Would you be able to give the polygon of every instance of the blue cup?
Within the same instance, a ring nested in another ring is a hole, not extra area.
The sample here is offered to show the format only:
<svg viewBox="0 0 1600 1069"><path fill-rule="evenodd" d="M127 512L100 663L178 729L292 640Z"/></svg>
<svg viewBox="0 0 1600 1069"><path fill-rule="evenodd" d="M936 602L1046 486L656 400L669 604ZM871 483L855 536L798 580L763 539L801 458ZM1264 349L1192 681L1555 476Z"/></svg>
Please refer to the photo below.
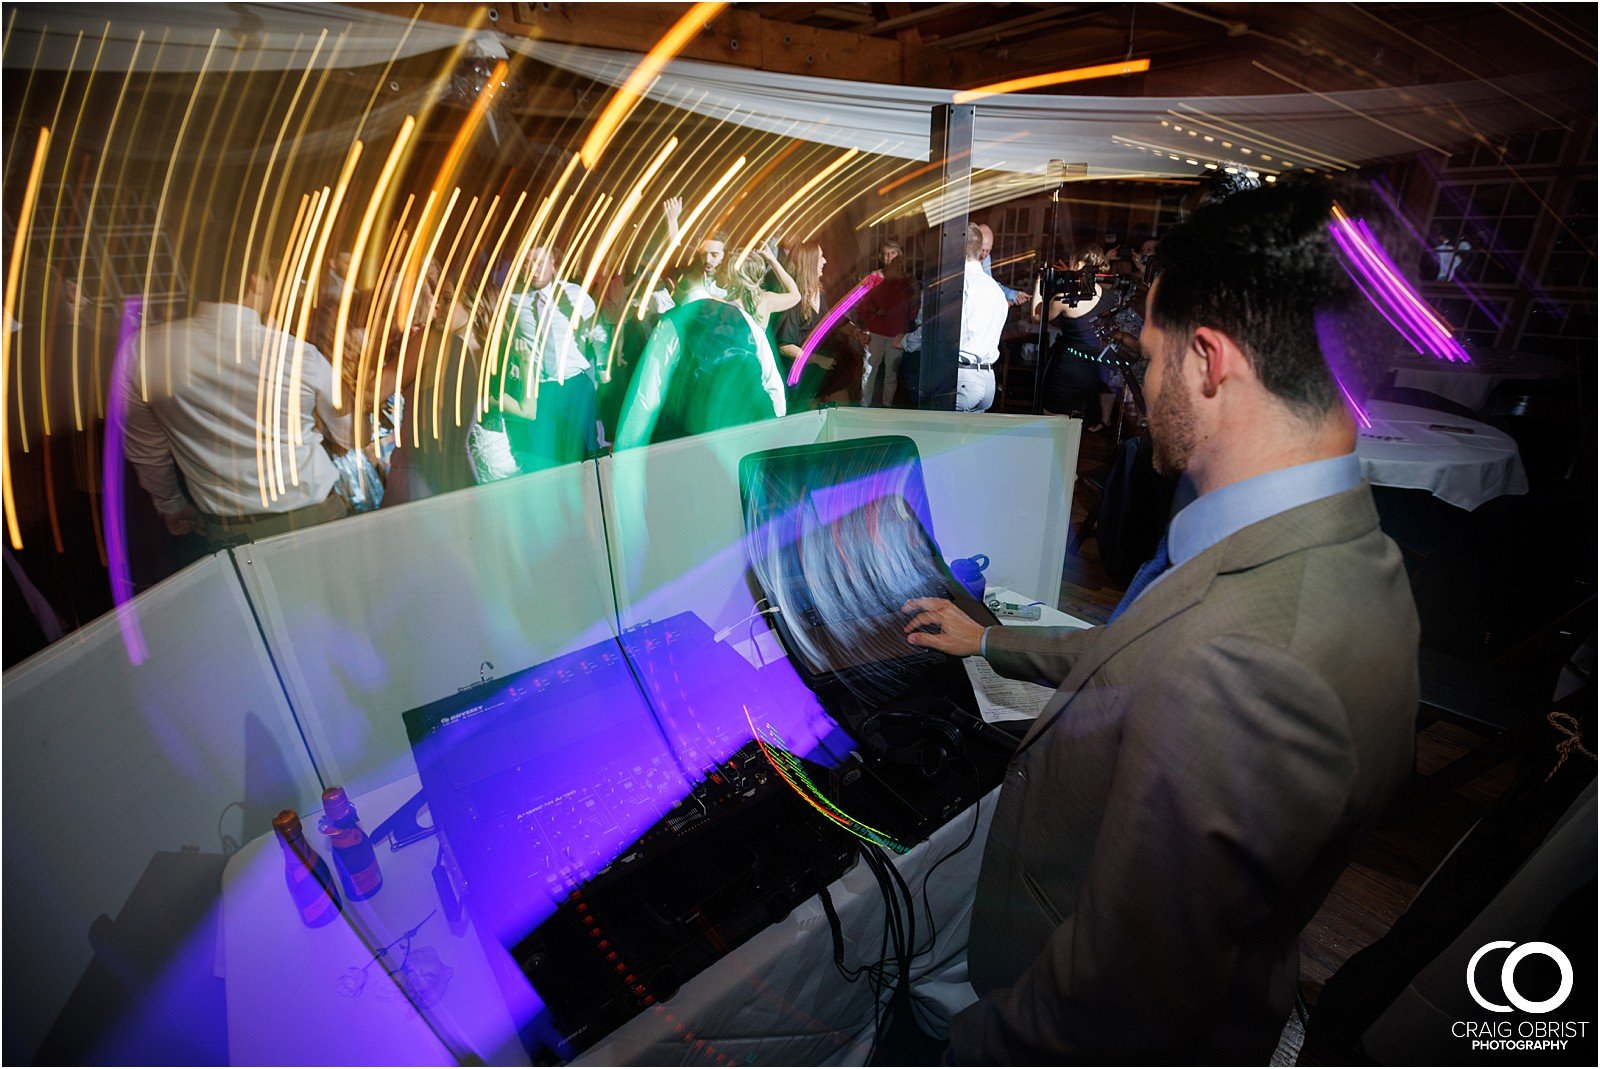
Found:
<svg viewBox="0 0 1600 1069"><path fill-rule="evenodd" d="M990 560L986 555L978 554L971 557L950 561L949 566L953 577L965 587L977 600L982 601L986 588L986 582L983 572L990 565Z"/></svg>

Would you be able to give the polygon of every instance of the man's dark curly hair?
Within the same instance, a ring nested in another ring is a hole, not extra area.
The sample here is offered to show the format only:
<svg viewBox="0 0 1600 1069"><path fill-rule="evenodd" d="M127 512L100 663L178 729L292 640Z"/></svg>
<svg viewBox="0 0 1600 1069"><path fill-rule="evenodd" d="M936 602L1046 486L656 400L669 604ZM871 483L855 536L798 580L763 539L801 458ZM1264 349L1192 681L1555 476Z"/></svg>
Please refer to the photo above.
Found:
<svg viewBox="0 0 1600 1069"><path fill-rule="evenodd" d="M1151 315L1163 329L1184 334L1202 325L1228 334L1245 352L1264 387L1308 419L1319 419L1342 402L1319 343L1318 314L1343 315L1356 292L1338 260L1328 229L1335 192L1327 183L1307 181L1264 186L1209 201L1161 240L1156 256L1159 278L1152 300Z"/></svg>

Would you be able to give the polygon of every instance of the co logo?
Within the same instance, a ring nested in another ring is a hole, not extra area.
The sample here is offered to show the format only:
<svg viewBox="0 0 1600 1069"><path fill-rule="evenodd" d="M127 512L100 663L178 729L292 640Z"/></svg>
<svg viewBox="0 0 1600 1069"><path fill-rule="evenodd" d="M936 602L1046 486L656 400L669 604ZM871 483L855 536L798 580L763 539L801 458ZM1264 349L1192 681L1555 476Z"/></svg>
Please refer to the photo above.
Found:
<svg viewBox="0 0 1600 1069"><path fill-rule="evenodd" d="M1541 1014L1549 1012L1561 1006L1570 995L1574 980L1571 962L1560 949L1549 943L1537 941L1525 943L1508 954L1502 966L1500 976L1502 989L1510 1005L1496 1004L1484 998L1477 987L1476 976L1479 963L1491 951L1516 947L1513 941L1491 941L1478 949L1469 961L1466 972L1467 987L1471 996L1481 1007L1494 1012L1511 1013L1513 1006L1526 1013ZM1555 963L1560 973L1560 983L1557 992L1547 1000L1535 1002L1522 997L1515 985L1514 977L1517 966L1523 959L1535 954L1543 955Z"/></svg>

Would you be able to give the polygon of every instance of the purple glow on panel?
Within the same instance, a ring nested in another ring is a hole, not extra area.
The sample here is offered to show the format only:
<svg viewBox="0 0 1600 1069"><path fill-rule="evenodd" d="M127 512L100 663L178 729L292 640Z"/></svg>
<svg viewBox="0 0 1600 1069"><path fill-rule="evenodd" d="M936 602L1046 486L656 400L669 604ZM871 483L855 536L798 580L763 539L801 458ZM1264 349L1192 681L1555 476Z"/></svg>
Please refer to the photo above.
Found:
<svg viewBox="0 0 1600 1069"><path fill-rule="evenodd" d="M801 348L801 355L793 364L787 380L787 386L797 386L805 365L816 348L831 329L853 306L861 300L872 287L865 282L857 286L818 323L805 340Z"/></svg>
<svg viewBox="0 0 1600 1069"><path fill-rule="evenodd" d="M143 312L143 296L125 298L113 364L103 459L103 524L115 613L131 663L138 666L146 659L147 651L133 603L134 594L127 552L124 500L124 430L126 419L126 390L131 378L131 365L137 350L136 337Z"/></svg>
<svg viewBox="0 0 1600 1069"><path fill-rule="evenodd" d="M1364 222L1347 216L1335 205L1334 218L1330 225L1330 233L1343 256L1342 264L1366 297L1418 352L1452 362L1469 363L1471 358L1401 275Z"/></svg>

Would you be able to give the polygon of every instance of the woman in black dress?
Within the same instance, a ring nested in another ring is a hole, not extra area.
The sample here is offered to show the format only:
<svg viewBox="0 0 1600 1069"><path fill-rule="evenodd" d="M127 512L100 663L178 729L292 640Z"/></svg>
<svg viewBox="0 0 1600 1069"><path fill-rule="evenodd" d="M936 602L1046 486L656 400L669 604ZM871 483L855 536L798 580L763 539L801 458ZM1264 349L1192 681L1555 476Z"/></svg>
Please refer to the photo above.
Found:
<svg viewBox="0 0 1600 1069"><path fill-rule="evenodd" d="M776 324L775 342L786 384L793 365L801 356L804 343L828 312L829 306L822 292L822 273L827 261L819 244L806 242L792 253L792 273L801 291L799 303L784 312ZM812 408L822 401L847 396L851 377L859 378L859 365L852 361L849 347L842 336L852 325L840 321L816 346L806 361L798 383L787 387L790 412Z"/></svg>
<svg viewBox="0 0 1600 1069"><path fill-rule="evenodd" d="M1051 300L1049 318L1058 333L1048 355L1043 387L1044 409L1049 413L1098 418L1098 400L1103 387L1099 354L1106 347L1096 336L1094 325L1098 318L1112 309L1115 302L1115 290L1096 281L1092 295L1073 306L1062 300ZM1072 270L1079 271L1092 266L1097 274L1107 271L1107 261L1099 246L1091 244L1079 248L1072 261ZM1036 284L1033 300L1033 317L1037 319L1042 301ZM1099 422L1085 428L1092 432L1103 428Z"/></svg>

